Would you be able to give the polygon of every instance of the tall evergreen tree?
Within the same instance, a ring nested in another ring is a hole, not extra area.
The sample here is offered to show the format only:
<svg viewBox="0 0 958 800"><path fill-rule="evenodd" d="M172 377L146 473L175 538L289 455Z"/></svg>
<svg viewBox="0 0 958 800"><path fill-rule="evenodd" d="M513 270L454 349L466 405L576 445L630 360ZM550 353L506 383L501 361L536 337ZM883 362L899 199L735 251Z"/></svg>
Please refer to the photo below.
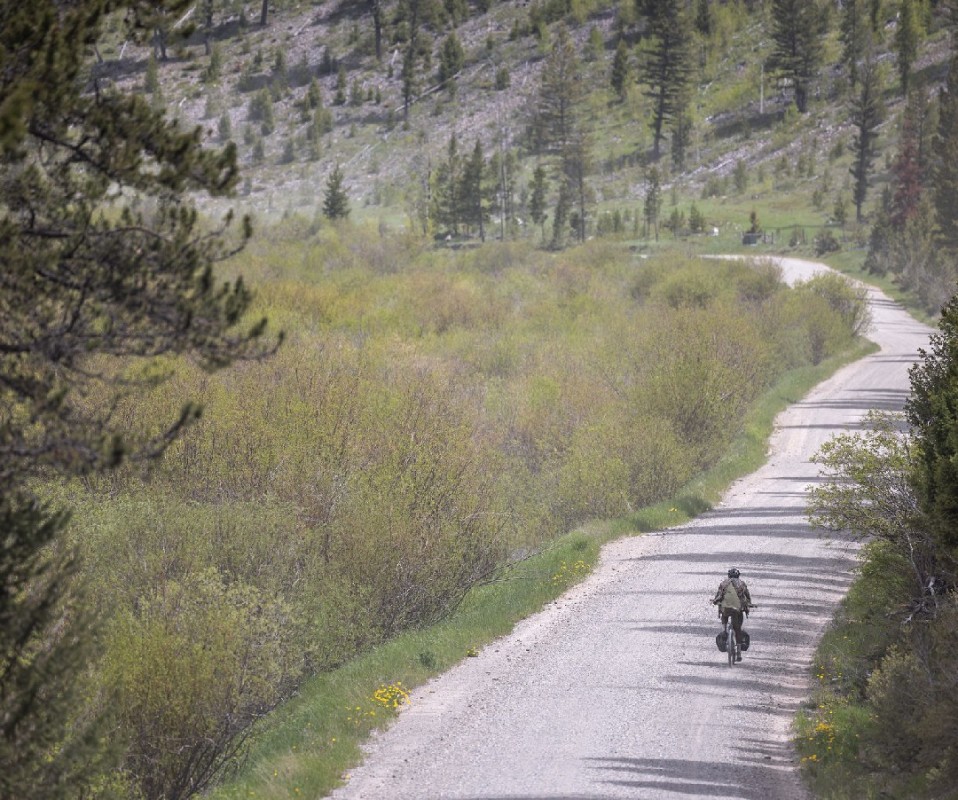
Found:
<svg viewBox="0 0 958 800"><path fill-rule="evenodd" d="M384 34L384 29L386 21L385 0L369 0L371 14L374 30L374 43L377 62L382 62L382 45Z"/></svg>
<svg viewBox="0 0 958 800"><path fill-rule="evenodd" d="M408 120L409 110L418 90L419 81L418 68L420 56L421 17L423 10L424 0L404 0L402 11L407 28L407 37L403 57L401 73L404 119Z"/></svg>
<svg viewBox="0 0 958 800"><path fill-rule="evenodd" d="M935 138L933 172L934 201L941 244L954 254L958 254L958 51L952 58L946 84L939 95L939 121L938 132Z"/></svg>
<svg viewBox="0 0 958 800"><path fill-rule="evenodd" d="M324 195L323 210L324 216L331 220L344 219L349 215L350 211L348 197L344 184L344 175L341 167L338 163L328 177Z"/></svg>
<svg viewBox="0 0 958 800"><path fill-rule="evenodd" d="M912 394L904 407L919 446L917 451L918 469L915 482L918 496L932 530L941 563L936 577L944 578L949 588L958 588L958 295L954 295L942 310L937 332L932 335L930 349L921 353L922 358L910 371Z"/></svg>
<svg viewBox="0 0 958 800"><path fill-rule="evenodd" d="M534 171L531 191L529 203L529 211L531 220L542 229L542 235L544 240L544 225L547 218L546 207L546 188L547 180L545 170L542 165L537 165Z"/></svg>
<svg viewBox="0 0 958 800"><path fill-rule="evenodd" d="M630 76L628 47L623 39L620 39L616 48L611 69L610 82L612 89L620 100L624 99L627 92Z"/></svg>
<svg viewBox="0 0 958 800"><path fill-rule="evenodd" d="M591 167L591 142L588 134L584 129L579 128L563 154L562 161L562 172L568 187L571 199L577 207L575 231L577 239L581 242L586 240L588 222L587 209L589 202L589 191L586 178Z"/></svg>
<svg viewBox="0 0 958 800"><path fill-rule="evenodd" d="M568 225L571 206L571 200L569 187L567 182L563 181L560 185L559 189L559 193L553 218L553 226L552 247L557 248L561 247L565 239L566 226Z"/></svg>
<svg viewBox="0 0 958 800"><path fill-rule="evenodd" d="M578 206L576 232L580 240L585 238L586 224L586 208L589 196L586 179L590 165L590 141L586 131L582 108L586 90L572 40L567 29L562 26L556 35L551 52L543 68L534 121L534 132L539 150L555 158L561 193L570 210L572 202ZM564 220L558 237L554 237L554 245L562 241Z"/></svg>
<svg viewBox="0 0 958 800"><path fill-rule="evenodd" d="M862 68L860 90L853 102L851 112L851 121L855 128L852 145L853 161L850 172L854 180L853 199L856 209L856 220L862 222L862 208L867 194L868 184L873 164L878 152L877 145L878 127L885 117L885 108L882 100L880 74L875 64L868 58Z"/></svg>
<svg viewBox="0 0 958 800"><path fill-rule="evenodd" d="M790 81L794 92L796 107L800 113L806 113L808 105L808 94L811 82L816 77L823 55L823 38L827 28L827 15L815 0L773 0L772 9L774 47L768 64L771 69Z"/></svg>
<svg viewBox="0 0 958 800"><path fill-rule="evenodd" d="M649 169L647 176L647 185L643 210L647 236L654 231L655 240L658 241L658 222L662 204L661 178L657 167L653 166Z"/></svg>
<svg viewBox="0 0 958 800"><path fill-rule="evenodd" d="M914 5L912 0L901 0L899 8L898 22L894 42L901 85L902 95L909 96L912 67L917 56L919 41L919 25Z"/></svg>
<svg viewBox="0 0 958 800"><path fill-rule="evenodd" d="M515 207L516 183L518 168L518 160L516 154L511 150L503 150L501 137L498 151L494 153L490 160L488 171L495 183L495 189L491 194L494 208L500 218L500 232L503 239L514 227L516 214Z"/></svg>
<svg viewBox="0 0 958 800"><path fill-rule="evenodd" d="M251 298L242 282L222 284L213 279L216 262L236 251L249 235L249 221L232 241L229 217L220 227L204 225L184 196L188 191L227 195L237 181L235 146L216 153L203 150L201 130L181 131L140 97L103 87L91 92L84 67L109 12L131 25L129 34L147 42L153 30L155 8L135 0L37 0L29 4L0 0L0 289L0 621L0 796L20 799L88 796L83 773L96 761L70 686L83 673L83 655L91 636L63 532L65 514L42 506L31 493L37 476L67 478L158 455L200 412L190 403L146 433L129 432L115 411L121 399L156 384L155 371L137 384L130 362L151 362L161 356L189 354L211 369L265 352L258 339L265 324L238 327ZM168 0L161 10L181 16L191 4L185 0Z"/></svg>
<svg viewBox="0 0 958 800"><path fill-rule="evenodd" d="M707 38L711 36L713 31L713 17L710 0L696 0L695 5L695 27L700 35Z"/></svg>
<svg viewBox="0 0 958 800"><path fill-rule="evenodd" d="M846 0L841 13L840 28L840 38L842 45L841 61L847 68L852 89L857 86L859 65L870 45L872 34L865 0Z"/></svg>
<svg viewBox="0 0 958 800"><path fill-rule="evenodd" d="M560 157L573 139L581 123L581 106L587 91L582 76L581 66L575 51L574 43L567 28L560 26L552 43L552 47L543 67L540 87L535 106L534 131L536 142L541 152Z"/></svg>
<svg viewBox="0 0 958 800"><path fill-rule="evenodd" d="M653 159L659 159L661 152L661 143L665 136L666 129L681 119L688 102L688 91L693 67L691 44L691 26L683 0L662 0L654 5L654 12L649 18L649 43L645 55L642 80L649 87L645 94L653 101L652 118L650 123L653 133Z"/></svg>
<svg viewBox="0 0 958 800"><path fill-rule="evenodd" d="M919 123L918 117L920 110L915 102L909 102L903 115L897 155L891 169L894 177L894 192L890 203L889 222L900 231L907 223L917 213L923 190L920 158Z"/></svg>
<svg viewBox="0 0 958 800"><path fill-rule="evenodd" d="M463 68L465 63L465 56L462 44L454 31L443 42L440 52L440 60L437 77L440 85L445 87L451 95L455 95L456 89L456 83L454 79Z"/></svg>
<svg viewBox="0 0 958 800"><path fill-rule="evenodd" d="M433 198L433 217L439 225L444 226L447 231L454 235L458 235L463 205L460 194L462 186L462 168L461 158L458 151L458 138L453 132L447 150L447 159L437 169L435 190Z"/></svg>
<svg viewBox="0 0 958 800"><path fill-rule="evenodd" d="M458 194L462 208L461 217L464 224L477 230L481 240L485 242L485 224L489 219L488 200L488 193L485 179L486 173L486 165L481 144L481 140L477 138L472 152L463 167L461 183Z"/></svg>

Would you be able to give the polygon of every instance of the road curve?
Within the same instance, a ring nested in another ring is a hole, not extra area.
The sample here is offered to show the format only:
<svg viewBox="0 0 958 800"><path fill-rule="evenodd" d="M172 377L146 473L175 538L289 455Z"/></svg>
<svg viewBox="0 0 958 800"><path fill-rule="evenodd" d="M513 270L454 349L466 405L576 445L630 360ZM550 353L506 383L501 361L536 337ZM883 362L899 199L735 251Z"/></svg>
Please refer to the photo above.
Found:
<svg viewBox="0 0 958 800"><path fill-rule="evenodd" d="M809 458L831 434L855 428L869 409L900 409L908 391L907 369L931 333L878 291L870 290L874 321L869 336L882 350L841 370L778 417L765 467L732 485L720 506L680 528L614 542L604 548L599 566L586 581L474 657L417 690L393 726L368 744L365 762L332 797L336 800L605 800L615 798L743 798L747 800L799 800L807 797L797 773L789 728L798 704L806 697L814 645L850 582L851 548L827 543L808 525L803 512L804 490L818 475ZM747 624L753 643L741 666L730 669L713 642L719 625L709 598L730 564L739 566L759 608ZM785 258L781 263L788 279L805 278L822 266Z"/></svg>

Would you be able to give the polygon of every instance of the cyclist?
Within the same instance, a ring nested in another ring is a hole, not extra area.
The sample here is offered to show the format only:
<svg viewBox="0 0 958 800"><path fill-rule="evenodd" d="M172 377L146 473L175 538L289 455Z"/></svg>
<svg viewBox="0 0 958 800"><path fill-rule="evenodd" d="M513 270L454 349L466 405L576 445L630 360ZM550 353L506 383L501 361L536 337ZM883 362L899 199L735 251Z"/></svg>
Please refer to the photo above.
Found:
<svg viewBox="0 0 958 800"><path fill-rule="evenodd" d="M747 649L747 635L742 631L743 615L747 616L750 608L753 604L746 583L740 579L740 572L737 568L733 567L728 570L728 577L720 583L712 602L719 607L718 614L724 627L729 616L731 615L733 628L739 641L744 642ZM736 655L736 661L741 661L741 652Z"/></svg>

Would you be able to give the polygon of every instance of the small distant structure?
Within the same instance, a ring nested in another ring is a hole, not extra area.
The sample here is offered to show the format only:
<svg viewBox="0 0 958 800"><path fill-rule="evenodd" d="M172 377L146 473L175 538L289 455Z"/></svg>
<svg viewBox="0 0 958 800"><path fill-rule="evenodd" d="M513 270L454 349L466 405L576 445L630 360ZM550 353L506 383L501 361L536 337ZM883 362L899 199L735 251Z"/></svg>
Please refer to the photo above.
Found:
<svg viewBox="0 0 958 800"><path fill-rule="evenodd" d="M756 245L763 240L763 236L762 232L757 232L745 231L742 236L742 244L750 246Z"/></svg>

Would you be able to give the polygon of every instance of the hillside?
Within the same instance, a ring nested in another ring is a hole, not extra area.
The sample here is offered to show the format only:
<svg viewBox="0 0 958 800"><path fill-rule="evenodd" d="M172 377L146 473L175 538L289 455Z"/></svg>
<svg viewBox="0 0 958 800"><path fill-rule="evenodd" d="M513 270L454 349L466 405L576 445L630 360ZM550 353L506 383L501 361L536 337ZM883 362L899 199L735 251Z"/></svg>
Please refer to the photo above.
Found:
<svg viewBox="0 0 958 800"><path fill-rule="evenodd" d="M590 235L603 211L641 214L651 142L651 101L639 77L646 36L633 8L602 3L572 4L566 13L555 12L555 4L497 3L469 6L455 28L448 12L424 27L429 55L420 69L416 94L404 122L401 68L403 55L402 21L387 25L381 61L377 62L370 5L347 3L275 3L265 27L259 24L259 3L226 4L215 12L211 55L207 55L202 30L167 47L168 60L157 62L159 87L153 94L184 126L203 125L213 144L230 137L238 144L244 178L238 204L262 218L293 213L311 216L320 208L325 181L335 165L341 164L355 217L406 226L429 191L428 179L445 157L453 133L465 154L479 138L486 154L513 154L518 160L516 217L528 219L529 184L536 159L528 133L540 86L542 66L557 24L570 25L588 92L587 102L593 148L588 182L593 198ZM737 233L747 225L750 207L759 207L766 226L819 225L829 222L838 195L848 197L851 132L847 70L838 64L840 45L835 21L825 42L825 63L813 83L808 114L795 114L788 85L763 69L773 46L769 33L771 6L731 3L713 6L712 34L695 38L696 58L689 108L692 129L684 165L676 169L667 150L659 164L672 203L701 199L709 224ZM124 88L142 91L149 83L151 49L116 40L101 46L98 73ZM889 3L877 60L883 65L889 114L882 128L880 150L888 163L897 139L897 115L903 105L895 76L895 8ZM914 68L915 84L931 95L944 79L948 47L944 32L931 32L923 40ZM454 32L462 44L465 62L454 79L455 94L436 83L443 38ZM314 146L302 108L312 79L319 85L330 128ZM610 89L610 70L619 38L629 44L630 82L621 100ZM272 121L265 129L253 101L265 87L270 92ZM884 176L880 166L868 202L876 203ZM344 103L336 104L337 82L345 83Z"/></svg>

